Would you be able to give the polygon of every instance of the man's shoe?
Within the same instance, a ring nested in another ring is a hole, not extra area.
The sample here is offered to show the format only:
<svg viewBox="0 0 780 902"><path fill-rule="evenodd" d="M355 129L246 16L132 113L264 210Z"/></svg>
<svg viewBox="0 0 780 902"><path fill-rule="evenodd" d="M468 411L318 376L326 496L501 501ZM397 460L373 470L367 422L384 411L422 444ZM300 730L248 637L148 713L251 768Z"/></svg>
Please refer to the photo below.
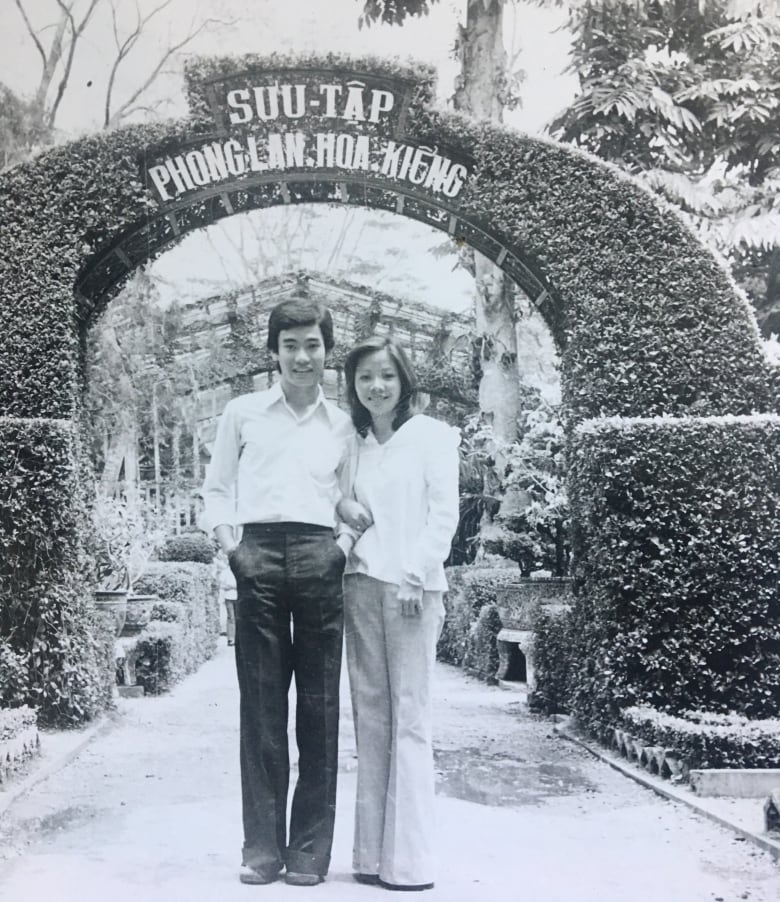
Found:
<svg viewBox="0 0 780 902"><path fill-rule="evenodd" d="M310 874L297 872L288 870L285 875L285 881L288 885L299 886L314 886L324 882L324 877L317 874Z"/></svg>
<svg viewBox="0 0 780 902"><path fill-rule="evenodd" d="M275 882L279 876L279 872L270 872L257 869L245 865L240 868L239 878L242 883L252 885L263 885Z"/></svg>
<svg viewBox="0 0 780 902"><path fill-rule="evenodd" d="M367 885L380 885L380 880L378 874L371 874L356 872L353 875L354 880L359 883Z"/></svg>
<svg viewBox="0 0 780 902"><path fill-rule="evenodd" d="M416 884L397 884L389 883L379 879L377 884L388 890L401 891L422 891L429 890L434 888L434 883Z"/></svg>

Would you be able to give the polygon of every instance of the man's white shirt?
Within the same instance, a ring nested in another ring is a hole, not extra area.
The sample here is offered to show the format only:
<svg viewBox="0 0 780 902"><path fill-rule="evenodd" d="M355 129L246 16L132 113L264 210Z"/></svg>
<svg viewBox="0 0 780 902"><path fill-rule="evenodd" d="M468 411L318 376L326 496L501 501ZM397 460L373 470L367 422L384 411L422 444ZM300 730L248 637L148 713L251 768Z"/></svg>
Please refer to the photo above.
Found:
<svg viewBox="0 0 780 902"><path fill-rule="evenodd" d="M301 417L287 404L281 385L277 383L269 389L240 396L229 401L220 418L215 441L203 488L205 506L204 525L210 531L220 525L240 526L247 523L293 521L335 527L335 506L341 496L337 472L347 453L347 440L352 429L350 417L326 399L320 387L316 402Z"/></svg>

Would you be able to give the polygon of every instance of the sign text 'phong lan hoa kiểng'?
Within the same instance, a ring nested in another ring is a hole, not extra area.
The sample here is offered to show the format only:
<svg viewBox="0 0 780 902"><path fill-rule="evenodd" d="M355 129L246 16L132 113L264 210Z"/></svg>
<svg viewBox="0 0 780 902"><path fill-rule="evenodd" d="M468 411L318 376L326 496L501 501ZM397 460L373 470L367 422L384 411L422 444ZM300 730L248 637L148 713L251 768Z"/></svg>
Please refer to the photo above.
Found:
<svg viewBox="0 0 780 902"><path fill-rule="evenodd" d="M438 149L403 140L403 127L409 101L409 85L363 76L340 79L332 72L318 79L302 71L295 80L285 81L267 72L236 85L236 78L208 84L206 92L218 135L172 154L146 160L146 179L162 203L173 202L209 187L228 187L233 183L255 176L285 179L289 173L340 173L396 184L452 200L460 194L470 173L466 164L440 153Z"/></svg>

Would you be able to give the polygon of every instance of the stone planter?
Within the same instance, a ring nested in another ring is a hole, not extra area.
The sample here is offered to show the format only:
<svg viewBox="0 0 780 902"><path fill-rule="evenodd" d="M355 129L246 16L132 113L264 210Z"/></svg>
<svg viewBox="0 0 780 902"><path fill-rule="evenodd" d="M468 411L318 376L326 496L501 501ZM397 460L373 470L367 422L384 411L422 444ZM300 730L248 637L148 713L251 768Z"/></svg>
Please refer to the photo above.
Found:
<svg viewBox="0 0 780 902"><path fill-rule="evenodd" d="M129 594L127 600L127 609L124 624L120 634L123 637L134 636L141 632L146 625L150 622L153 605L160 599L155 595Z"/></svg>
<svg viewBox="0 0 780 902"><path fill-rule="evenodd" d="M127 612L128 591L124 590L95 590L94 595L95 606L99 615L113 620L115 636L119 637L124 626Z"/></svg>
<svg viewBox="0 0 780 902"><path fill-rule="evenodd" d="M516 583L496 588L496 603L502 626L497 638L499 658L499 666L496 676L501 681L524 683L530 689L534 686L533 645L534 640L533 623L537 612L541 608L552 614L561 613L569 609L571 602L571 580L567 578L532 578L518 578Z"/></svg>

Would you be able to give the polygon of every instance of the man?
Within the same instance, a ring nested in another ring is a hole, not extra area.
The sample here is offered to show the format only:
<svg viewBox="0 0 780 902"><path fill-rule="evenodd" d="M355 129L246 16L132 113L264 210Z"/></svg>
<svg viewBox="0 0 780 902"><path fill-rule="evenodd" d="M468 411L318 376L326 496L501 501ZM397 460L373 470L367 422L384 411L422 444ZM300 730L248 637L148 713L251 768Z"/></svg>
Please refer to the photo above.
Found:
<svg viewBox="0 0 780 902"><path fill-rule="evenodd" d="M349 417L324 398L320 384L327 354L334 345L331 313L309 300L293 299L275 306L270 314L267 343L281 376L272 388L231 399L221 416L204 490L206 519L227 556L237 581L235 650L240 694L240 751L244 834L242 883L263 884L276 880L285 865L288 884L310 886L322 882L329 866L335 811L339 698L343 616L342 581L347 538L334 539L335 506L339 498L337 472L343 456L350 425ZM299 776L293 797L288 839L286 817L289 770L287 731L289 686L294 673L297 694L296 735L299 754ZM238 544L234 527L242 527Z"/></svg>

